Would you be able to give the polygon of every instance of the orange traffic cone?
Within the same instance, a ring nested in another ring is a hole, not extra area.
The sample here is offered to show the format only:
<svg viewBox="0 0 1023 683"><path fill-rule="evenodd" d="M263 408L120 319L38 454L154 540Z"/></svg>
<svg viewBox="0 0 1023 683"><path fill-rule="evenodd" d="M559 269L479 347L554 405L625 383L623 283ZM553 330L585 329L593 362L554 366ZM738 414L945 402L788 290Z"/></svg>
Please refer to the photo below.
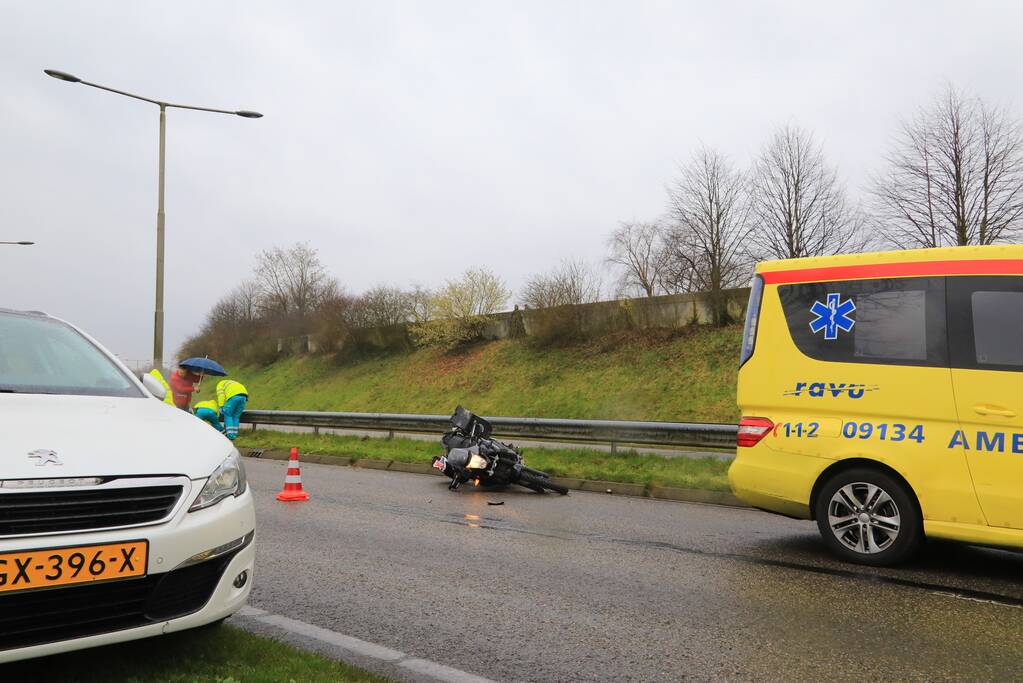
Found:
<svg viewBox="0 0 1023 683"><path fill-rule="evenodd" d="M300 467L297 448L292 448L290 454L286 476L283 490L276 495L277 500L282 501L305 501L309 499L309 493L303 490L300 472Z"/></svg>

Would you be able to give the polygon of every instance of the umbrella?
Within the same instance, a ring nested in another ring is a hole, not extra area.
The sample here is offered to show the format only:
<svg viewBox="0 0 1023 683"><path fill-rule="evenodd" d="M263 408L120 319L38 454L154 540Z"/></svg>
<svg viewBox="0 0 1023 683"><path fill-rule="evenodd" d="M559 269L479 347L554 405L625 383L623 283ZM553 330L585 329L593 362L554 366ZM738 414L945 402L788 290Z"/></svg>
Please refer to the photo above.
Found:
<svg viewBox="0 0 1023 683"><path fill-rule="evenodd" d="M185 360L178 363L178 365L198 374L218 376L227 376L227 372L220 364L213 360L208 358L193 357Z"/></svg>

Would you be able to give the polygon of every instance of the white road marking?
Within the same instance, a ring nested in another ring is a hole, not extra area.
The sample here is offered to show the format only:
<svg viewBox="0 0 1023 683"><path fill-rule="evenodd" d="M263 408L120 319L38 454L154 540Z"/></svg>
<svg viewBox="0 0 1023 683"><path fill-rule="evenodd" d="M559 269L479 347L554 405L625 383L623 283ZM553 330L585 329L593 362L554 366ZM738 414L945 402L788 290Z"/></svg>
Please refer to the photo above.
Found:
<svg viewBox="0 0 1023 683"><path fill-rule="evenodd" d="M414 657L393 649L280 615L273 614L257 608L246 606L239 610L238 615L305 637L342 648L358 655L380 660L449 683L495 683L494 681L429 660Z"/></svg>
<svg viewBox="0 0 1023 683"><path fill-rule="evenodd" d="M947 591L931 591L932 594L936 595L985 604L989 604L1019 609L1022 606L1015 604L1010 604L996 600L979 598L963 595L955 592Z"/></svg>

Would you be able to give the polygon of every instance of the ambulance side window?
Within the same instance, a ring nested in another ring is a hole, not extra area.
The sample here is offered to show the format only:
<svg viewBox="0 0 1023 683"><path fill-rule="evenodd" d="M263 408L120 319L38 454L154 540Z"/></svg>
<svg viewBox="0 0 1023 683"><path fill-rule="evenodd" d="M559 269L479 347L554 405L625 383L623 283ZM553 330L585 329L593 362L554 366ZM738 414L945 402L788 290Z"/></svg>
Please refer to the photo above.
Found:
<svg viewBox="0 0 1023 683"><path fill-rule="evenodd" d="M778 290L793 343L806 355L819 360L836 362L948 367L948 351L945 305L945 280L940 277L888 278L779 285Z"/></svg>
<svg viewBox="0 0 1023 683"><path fill-rule="evenodd" d="M926 324L926 291L921 289L883 291L862 293L856 299L856 316L859 327L853 336L853 353L857 358L869 359L926 361L928 355Z"/></svg>
<svg viewBox="0 0 1023 683"><path fill-rule="evenodd" d="M1023 277L1003 276L957 277L949 279L950 332L953 368L1023 371Z"/></svg>

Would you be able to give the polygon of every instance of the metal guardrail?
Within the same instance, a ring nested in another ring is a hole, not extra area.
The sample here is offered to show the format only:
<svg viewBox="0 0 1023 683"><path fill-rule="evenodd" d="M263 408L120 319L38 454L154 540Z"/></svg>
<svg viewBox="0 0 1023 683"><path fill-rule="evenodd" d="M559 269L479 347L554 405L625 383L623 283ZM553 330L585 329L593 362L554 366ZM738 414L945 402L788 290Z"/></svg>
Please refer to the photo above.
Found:
<svg viewBox="0 0 1023 683"><path fill-rule="evenodd" d="M485 417L493 426L494 436L500 438L516 437L537 440L572 442L610 443L613 449L616 444L729 448L736 446L737 426L732 424L549 419L545 418ZM441 415L250 410L242 413L241 422L253 425L311 427L316 433L321 428L374 431L439 434L450 429L450 417Z"/></svg>

